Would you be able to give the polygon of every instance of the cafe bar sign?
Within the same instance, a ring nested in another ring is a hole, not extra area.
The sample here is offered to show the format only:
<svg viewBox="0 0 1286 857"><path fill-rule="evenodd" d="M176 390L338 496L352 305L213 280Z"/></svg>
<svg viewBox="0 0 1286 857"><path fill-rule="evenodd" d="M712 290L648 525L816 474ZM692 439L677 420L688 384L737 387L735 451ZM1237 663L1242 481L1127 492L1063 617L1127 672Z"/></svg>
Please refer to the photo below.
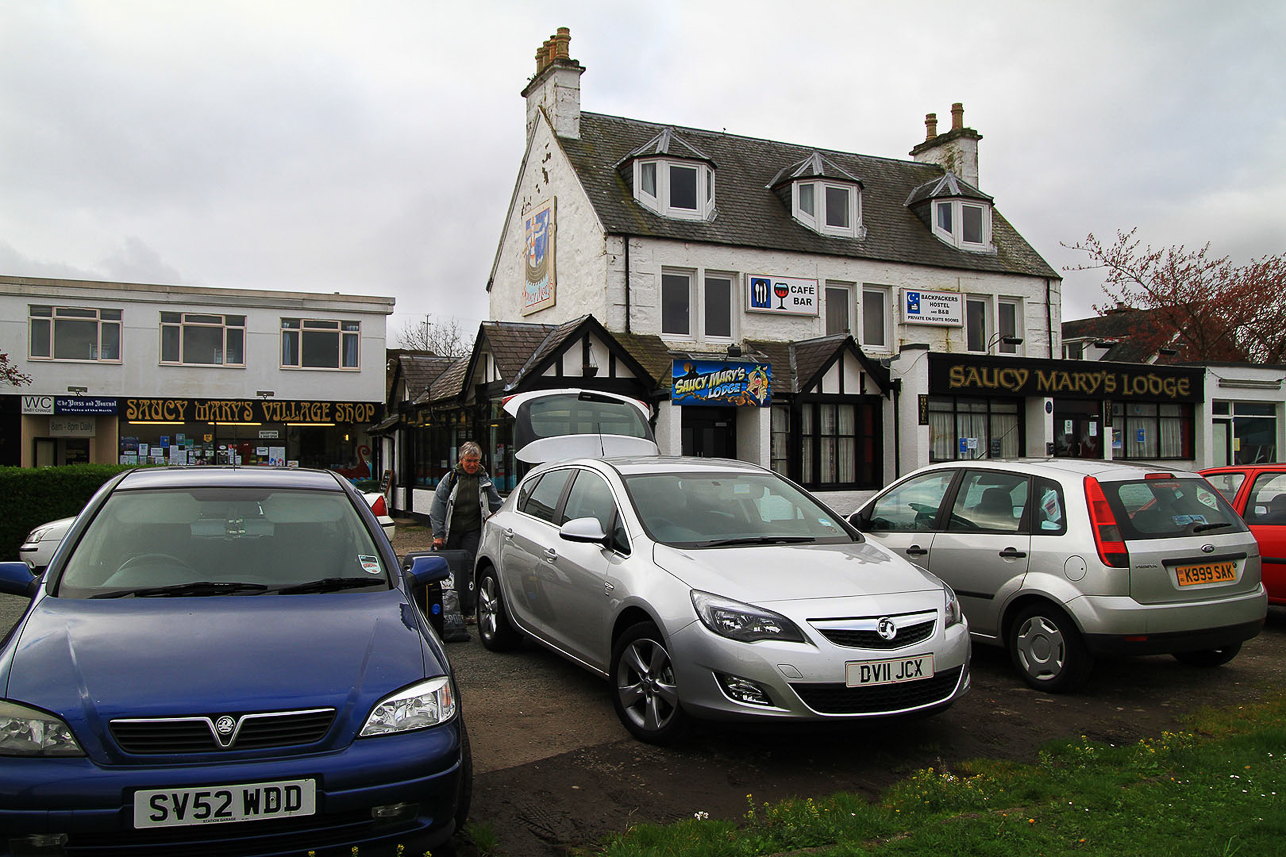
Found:
<svg viewBox="0 0 1286 857"><path fill-rule="evenodd" d="M971 357L942 354L929 354L930 393L934 395L992 395L1073 399L1127 401L1164 401L1193 403L1203 400L1203 372L1199 369L1091 361L1029 360Z"/></svg>
<svg viewBox="0 0 1286 857"><path fill-rule="evenodd" d="M771 365L753 362L676 359L673 364L673 383L671 405L688 406L765 406L771 403Z"/></svg>
<svg viewBox="0 0 1286 857"><path fill-rule="evenodd" d="M268 423L311 424L368 423L375 421L378 405L367 402L342 402L275 400L215 400L159 398L121 398L121 417L130 422L151 422L182 423L191 422L261 424Z"/></svg>

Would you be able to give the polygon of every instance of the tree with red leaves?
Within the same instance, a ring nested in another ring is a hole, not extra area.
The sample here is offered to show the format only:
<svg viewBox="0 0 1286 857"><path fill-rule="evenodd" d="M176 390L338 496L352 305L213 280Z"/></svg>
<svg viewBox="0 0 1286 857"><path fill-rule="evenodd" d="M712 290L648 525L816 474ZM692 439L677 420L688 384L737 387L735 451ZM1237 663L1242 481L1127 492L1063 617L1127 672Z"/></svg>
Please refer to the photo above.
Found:
<svg viewBox="0 0 1286 857"><path fill-rule="evenodd" d="M19 386L29 385L32 381L32 377L19 371L17 367L11 363L6 352L0 351L0 385Z"/></svg>
<svg viewBox="0 0 1286 857"><path fill-rule="evenodd" d="M1264 363L1286 362L1286 255L1265 256L1238 267L1228 257L1210 258L1208 244L1195 252L1180 246L1154 250L1150 245L1141 250L1134 229L1127 233L1118 232L1115 243L1106 246L1091 234L1081 243L1065 246L1088 254L1090 263L1066 268L1071 271L1105 269L1104 291L1120 306L1146 310L1153 329L1138 330L1131 335L1154 352L1161 348L1176 349L1176 359ZM1115 307L1093 307L1100 314Z"/></svg>

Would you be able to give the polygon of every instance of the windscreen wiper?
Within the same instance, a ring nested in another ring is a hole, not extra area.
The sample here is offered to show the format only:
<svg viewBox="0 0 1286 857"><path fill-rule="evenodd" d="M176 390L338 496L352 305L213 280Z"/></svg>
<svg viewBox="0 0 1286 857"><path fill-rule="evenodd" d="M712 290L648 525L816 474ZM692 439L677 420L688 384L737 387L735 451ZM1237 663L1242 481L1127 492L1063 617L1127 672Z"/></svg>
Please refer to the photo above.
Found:
<svg viewBox="0 0 1286 857"><path fill-rule="evenodd" d="M159 587L121 590L97 594L92 598L116 598L128 596L139 597L168 597L225 595L243 591L259 593L269 588L263 584L244 582L198 581Z"/></svg>
<svg viewBox="0 0 1286 857"><path fill-rule="evenodd" d="M332 577L320 579L296 585L286 587L276 590L277 594L297 594L326 592L384 584L385 580L382 576L361 578Z"/></svg>
<svg viewBox="0 0 1286 857"><path fill-rule="evenodd" d="M1212 523L1195 524L1192 529L1193 534L1231 526L1230 522L1210 522Z"/></svg>
<svg viewBox="0 0 1286 857"><path fill-rule="evenodd" d="M737 537L712 540L697 543L698 547L730 546L735 545L770 544L788 544L811 543L816 541L816 537L808 536L762 535L764 536Z"/></svg>

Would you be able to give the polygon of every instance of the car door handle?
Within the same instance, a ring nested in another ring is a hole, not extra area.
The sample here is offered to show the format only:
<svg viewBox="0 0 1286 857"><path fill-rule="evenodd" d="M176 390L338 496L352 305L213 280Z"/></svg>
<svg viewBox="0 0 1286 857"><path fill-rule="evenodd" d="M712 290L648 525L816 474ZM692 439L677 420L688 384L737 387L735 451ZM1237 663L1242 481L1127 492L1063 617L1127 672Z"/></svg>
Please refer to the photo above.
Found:
<svg viewBox="0 0 1286 857"><path fill-rule="evenodd" d="M1024 558L1028 555L1026 552L1020 551L1012 547L1008 547L998 553L998 555L1003 558L1010 559Z"/></svg>
<svg viewBox="0 0 1286 857"><path fill-rule="evenodd" d="M544 550L544 555L546 560L550 562L554 562L557 557L557 552L553 547L549 547Z"/></svg>
<svg viewBox="0 0 1286 857"><path fill-rule="evenodd" d="M514 536L514 532L512 528L505 528L503 531L503 537L507 540L512 540Z"/></svg>
<svg viewBox="0 0 1286 857"><path fill-rule="evenodd" d="M913 545L905 549L905 554L909 556L923 556L929 553L928 549L923 548L918 545Z"/></svg>
<svg viewBox="0 0 1286 857"><path fill-rule="evenodd" d="M606 596L610 596L614 589L614 585L610 582L604 582L604 593Z"/></svg>

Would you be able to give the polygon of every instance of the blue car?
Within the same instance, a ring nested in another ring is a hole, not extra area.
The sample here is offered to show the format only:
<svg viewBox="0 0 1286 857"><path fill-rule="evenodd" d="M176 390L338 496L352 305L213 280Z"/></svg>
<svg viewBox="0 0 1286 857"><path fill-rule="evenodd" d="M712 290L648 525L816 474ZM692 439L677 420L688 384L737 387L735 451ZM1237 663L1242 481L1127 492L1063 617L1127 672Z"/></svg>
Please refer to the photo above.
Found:
<svg viewBox="0 0 1286 857"><path fill-rule="evenodd" d="M43 577L33 577L24 563L0 563L0 592L30 596L31 604L0 647L0 854L324 854L422 852L447 840L466 820L472 789L472 764L458 691L442 645L412 594L447 575L445 561L417 556L403 569L369 507L352 487L329 471L194 468L133 470L107 483L84 508Z"/></svg>

